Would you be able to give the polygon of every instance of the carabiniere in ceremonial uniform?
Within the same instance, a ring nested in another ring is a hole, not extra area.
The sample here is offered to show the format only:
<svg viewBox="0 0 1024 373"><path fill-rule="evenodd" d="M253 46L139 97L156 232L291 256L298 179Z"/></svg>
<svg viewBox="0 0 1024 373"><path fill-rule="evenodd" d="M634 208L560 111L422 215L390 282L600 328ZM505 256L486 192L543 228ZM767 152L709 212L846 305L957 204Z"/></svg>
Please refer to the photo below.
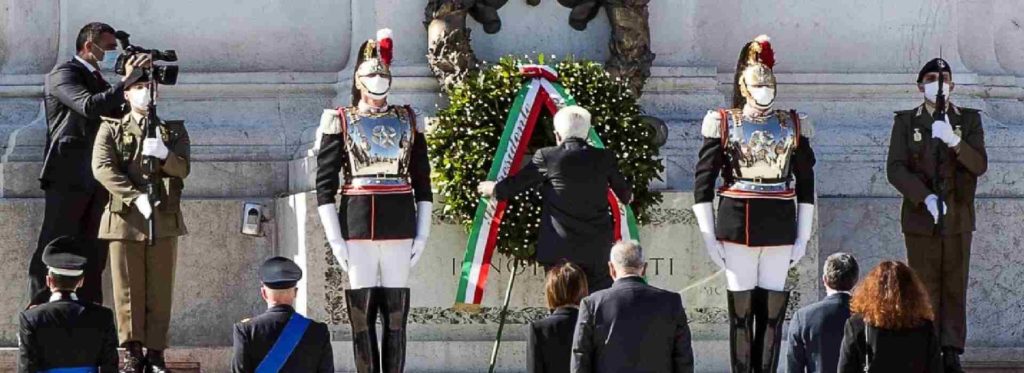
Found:
<svg viewBox="0 0 1024 373"><path fill-rule="evenodd" d="M317 170L316 183L318 211L334 256L348 274L350 289L345 292L352 332L355 362L358 372L402 372L405 364L406 326L410 304L409 271L425 250L431 223L432 195L424 127L417 124L415 114L409 106L390 105L387 100L391 80L392 38L390 29L378 30L377 39L362 43L353 78L352 106L324 110L317 138ZM379 313L383 328L382 347L378 348L375 327ZM340 196L340 206L335 207L336 198Z"/></svg>
<svg viewBox="0 0 1024 373"><path fill-rule="evenodd" d="M724 269L728 288L727 299L730 321L730 351L733 372L775 371L780 351L782 327L789 298L785 286L789 268L804 256L811 234L814 210L814 171L815 157L810 142L814 131L809 117L794 110L774 110L776 81L773 69L775 56L767 36L762 35L745 45L739 56L734 84L733 108L709 111L702 124L703 142L695 169L694 212L709 255L714 262ZM716 194L720 197L715 215L713 203ZM723 185L715 191L716 182L721 175Z"/></svg>

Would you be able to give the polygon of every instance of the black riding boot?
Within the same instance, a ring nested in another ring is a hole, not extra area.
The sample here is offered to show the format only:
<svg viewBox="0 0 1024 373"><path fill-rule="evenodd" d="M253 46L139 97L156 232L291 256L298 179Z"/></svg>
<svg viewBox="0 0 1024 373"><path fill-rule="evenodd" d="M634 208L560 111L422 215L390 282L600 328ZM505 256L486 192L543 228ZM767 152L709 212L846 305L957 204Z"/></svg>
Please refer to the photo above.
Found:
<svg viewBox="0 0 1024 373"><path fill-rule="evenodd" d="M143 347L141 342L135 341L128 341L123 344L125 351L125 356L119 371L121 373L143 373L144 365Z"/></svg>
<svg viewBox="0 0 1024 373"><path fill-rule="evenodd" d="M383 317L382 365L383 373L402 373L404 369L406 352L406 327L410 305L410 288L378 288L382 295L381 302Z"/></svg>
<svg viewBox="0 0 1024 373"><path fill-rule="evenodd" d="M379 304L375 288L362 288L345 291L349 320L352 331L352 343L356 368L358 373L380 373L380 356L377 343L376 324Z"/></svg>
<svg viewBox="0 0 1024 373"><path fill-rule="evenodd" d="M730 348L732 373L748 373L752 371L752 348L753 334L753 290L747 291L728 291L727 295L730 327Z"/></svg>
<svg viewBox="0 0 1024 373"><path fill-rule="evenodd" d="M755 313L756 317L757 333L755 339L759 343L754 347L759 349L757 365L758 364L757 372L776 372L779 359L784 322L790 294L788 291L774 291L756 288L761 294L755 298L759 299L755 307L760 308Z"/></svg>
<svg viewBox="0 0 1024 373"><path fill-rule="evenodd" d="M161 350L157 350L147 349L146 356L146 373L166 373L170 371L166 368L166 364L163 351Z"/></svg>

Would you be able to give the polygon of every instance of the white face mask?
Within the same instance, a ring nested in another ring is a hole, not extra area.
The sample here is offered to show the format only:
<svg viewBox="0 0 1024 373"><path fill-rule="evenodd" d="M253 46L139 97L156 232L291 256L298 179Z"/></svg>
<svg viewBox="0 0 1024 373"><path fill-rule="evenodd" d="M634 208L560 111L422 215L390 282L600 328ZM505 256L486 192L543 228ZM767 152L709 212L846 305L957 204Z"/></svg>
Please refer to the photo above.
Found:
<svg viewBox="0 0 1024 373"><path fill-rule="evenodd" d="M936 98L938 93L939 85L937 81L925 84L924 89L924 96L926 100L932 103L936 103ZM950 94L951 93L949 84L944 82L943 85L943 93L948 103Z"/></svg>
<svg viewBox="0 0 1024 373"><path fill-rule="evenodd" d="M100 69L104 71L114 71L116 63L120 55L120 51L116 50L109 50L103 51L102 58L97 61Z"/></svg>
<svg viewBox="0 0 1024 373"><path fill-rule="evenodd" d="M141 89L131 89L127 91L128 98L131 105L134 110L144 112L148 111L149 105L151 103L152 99L150 95L150 88L143 88Z"/></svg>
<svg viewBox="0 0 1024 373"><path fill-rule="evenodd" d="M372 99L379 100L386 98L390 87L390 80L386 77L378 75L379 76L367 77L363 77L359 78L361 83L366 91L366 95Z"/></svg>
<svg viewBox="0 0 1024 373"><path fill-rule="evenodd" d="M775 89L770 87L751 87L753 88L748 88L751 98L757 106L762 107L768 107L772 105L775 97Z"/></svg>

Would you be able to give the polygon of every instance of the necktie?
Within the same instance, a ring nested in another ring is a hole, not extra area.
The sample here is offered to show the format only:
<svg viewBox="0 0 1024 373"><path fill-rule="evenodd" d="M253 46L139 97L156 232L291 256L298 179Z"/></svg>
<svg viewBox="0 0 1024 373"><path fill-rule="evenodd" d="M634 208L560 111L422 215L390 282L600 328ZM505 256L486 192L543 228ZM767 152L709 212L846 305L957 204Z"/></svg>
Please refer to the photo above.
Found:
<svg viewBox="0 0 1024 373"><path fill-rule="evenodd" d="M102 75L99 71L94 71L93 74L100 84L100 85L104 87L108 87L109 85L105 80Z"/></svg>

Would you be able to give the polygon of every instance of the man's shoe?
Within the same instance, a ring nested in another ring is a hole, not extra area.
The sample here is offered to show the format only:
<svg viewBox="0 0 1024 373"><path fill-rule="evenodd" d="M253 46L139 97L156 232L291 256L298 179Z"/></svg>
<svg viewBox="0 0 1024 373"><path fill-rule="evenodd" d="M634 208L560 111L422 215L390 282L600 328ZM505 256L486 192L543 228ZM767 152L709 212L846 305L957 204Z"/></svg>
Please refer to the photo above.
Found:
<svg viewBox="0 0 1024 373"><path fill-rule="evenodd" d="M168 373L169 371L166 367L163 351L161 350L156 350L148 349L146 355L146 368L145 373Z"/></svg>
<svg viewBox="0 0 1024 373"><path fill-rule="evenodd" d="M122 364L119 370L120 373L144 373L144 357L141 342L133 341L129 341L124 344L125 354Z"/></svg>

